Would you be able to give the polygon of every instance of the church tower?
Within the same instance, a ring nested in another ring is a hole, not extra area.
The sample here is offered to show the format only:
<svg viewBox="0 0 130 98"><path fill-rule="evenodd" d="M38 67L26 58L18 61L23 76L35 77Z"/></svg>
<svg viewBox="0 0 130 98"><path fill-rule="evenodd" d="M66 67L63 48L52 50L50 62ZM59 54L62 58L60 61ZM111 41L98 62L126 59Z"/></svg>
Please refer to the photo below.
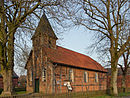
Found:
<svg viewBox="0 0 130 98"><path fill-rule="evenodd" d="M33 64L32 62L32 74L34 75L32 75L34 83L33 81L33 87L34 93L37 87L39 89L40 86L36 87L36 83L38 83L39 86L39 82L40 80L40 84L41 86L43 82L44 85L42 78L41 80L41 77L44 77L45 79L46 75L45 73L47 73L46 71L47 67L45 66L47 66L46 62L48 62L48 58L47 57L44 53L44 52L43 48L47 48L56 49L56 40L58 39L55 34L45 14L44 12L43 14L38 25L34 34L32 38L33 45L32 60ZM47 79L44 81L48 81ZM52 81L47 82L49 83ZM43 91L45 88L44 86ZM44 72L44 76L43 74ZM51 78L52 80L52 77Z"/></svg>
<svg viewBox="0 0 130 98"><path fill-rule="evenodd" d="M44 13L41 18L37 28L35 32L35 33L32 38L33 44L34 49L38 49L38 51L40 47L46 47L54 49L56 49L56 40L58 39L55 34L45 14L46 13Z"/></svg>

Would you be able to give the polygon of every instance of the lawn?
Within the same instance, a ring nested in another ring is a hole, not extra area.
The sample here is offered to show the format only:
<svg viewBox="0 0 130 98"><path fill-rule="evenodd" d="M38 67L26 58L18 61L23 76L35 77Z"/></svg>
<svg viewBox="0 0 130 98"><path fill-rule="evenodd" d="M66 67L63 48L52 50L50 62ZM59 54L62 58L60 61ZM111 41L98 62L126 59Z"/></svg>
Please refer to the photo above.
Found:
<svg viewBox="0 0 130 98"><path fill-rule="evenodd" d="M99 96L89 97L92 98L116 98L124 96L130 96L130 92L125 92L127 93L118 93L120 94L116 97L112 96L106 94L106 95Z"/></svg>
<svg viewBox="0 0 130 98"><path fill-rule="evenodd" d="M36 97L40 98L38 97L52 98L89 98L87 97L92 98L116 98L124 96L130 96L130 92L124 93L119 93L118 97L114 97L106 94L93 94L81 92L79 93L73 93L59 94L47 94L35 93L28 95L30 96L26 95L29 97ZM27 92L25 91L16 91L15 94L16 92L16 96L23 95L23 94L27 94Z"/></svg>
<svg viewBox="0 0 130 98"><path fill-rule="evenodd" d="M127 93L119 93L119 96L130 96L130 92L125 92Z"/></svg>
<svg viewBox="0 0 130 98"><path fill-rule="evenodd" d="M26 94L26 91L18 91L20 92L16 92L16 94Z"/></svg>
<svg viewBox="0 0 130 98"><path fill-rule="evenodd" d="M37 94L31 95L37 97L43 96L42 97L44 96L46 98L89 98L87 97L92 98L118 98L124 96L130 96L130 92L126 93L120 93L119 96L116 97L105 94L100 95L102 94L98 95L90 95L92 94L88 95L90 94L80 93L74 93L60 94L52 94L48 95L42 94Z"/></svg>

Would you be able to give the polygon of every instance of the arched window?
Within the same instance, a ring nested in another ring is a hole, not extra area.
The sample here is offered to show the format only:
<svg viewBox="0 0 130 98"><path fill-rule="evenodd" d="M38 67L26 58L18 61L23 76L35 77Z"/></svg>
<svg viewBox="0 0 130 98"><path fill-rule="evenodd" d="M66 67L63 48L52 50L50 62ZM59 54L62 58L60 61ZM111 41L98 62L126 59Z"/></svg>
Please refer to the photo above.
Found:
<svg viewBox="0 0 130 98"><path fill-rule="evenodd" d="M74 82L74 73L72 69L69 69L69 80L72 82Z"/></svg>
<svg viewBox="0 0 130 98"><path fill-rule="evenodd" d="M95 73L95 82L98 82L98 73Z"/></svg>
<svg viewBox="0 0 130 98"><path fill-rule="evenodd" d="M89 81L88 76L88 72L84 72L84 82L87 83Z"/></svg>

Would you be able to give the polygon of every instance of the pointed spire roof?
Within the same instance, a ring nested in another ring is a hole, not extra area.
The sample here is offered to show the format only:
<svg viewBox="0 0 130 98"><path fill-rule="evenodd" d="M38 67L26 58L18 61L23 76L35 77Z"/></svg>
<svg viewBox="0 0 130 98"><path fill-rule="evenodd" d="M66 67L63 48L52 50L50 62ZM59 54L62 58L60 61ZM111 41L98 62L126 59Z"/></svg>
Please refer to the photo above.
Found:
<svg viewBox="0 0 130 98"><path fill-rule="evenodd" d="M49 36L53 38L58 39L53 30L50 24L50 23L47 18L45 14L44 12L37 27L35 33L32 38L33 39L34 38L41 33L43 34L47 34Z"/></svg>

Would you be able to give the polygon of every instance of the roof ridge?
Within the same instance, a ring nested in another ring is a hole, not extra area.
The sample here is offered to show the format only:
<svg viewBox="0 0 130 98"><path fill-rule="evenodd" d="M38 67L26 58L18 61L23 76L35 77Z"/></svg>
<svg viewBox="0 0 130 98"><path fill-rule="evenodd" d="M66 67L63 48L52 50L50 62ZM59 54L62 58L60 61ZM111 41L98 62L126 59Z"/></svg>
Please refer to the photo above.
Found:
<svg viewBox="0 0 130 98"><path fill-rule="evenodd" d="M56 45L58 46L57 47L65 49L73 52L81 55L87 56L88 55L86 55L82 53L77 52L73 50L65 48L61 46ZM88 57L89 57L90 56L88 56Z"/></svg>
<svg viewBox="0 0 130 98"><path fill-rule="evenodd" d="M57 46L59 45L56 46L60 49L64 49L62 50L66 52L67 51L75 54L76 55L82 56L83 57L89 60L87 61L91 63L94 64L96 68L103 71L104 69L104 67L99 63L97 61L86 55L72 50L70 49L65 48L61 46ZM95 63L96 63L97 64L95 64ZM86 66L86 65L85 64L85 66Z"/></svg>
<svg viewBox="0 0 130 98"><path fill-rule="evenodd" d="M56 47L62 48L67 50L81 55L84 56L88 57L92 60L100 65L102 64L100 64L95 60L91 58L91 57L81 53L74 51L70 49L65 48L61 46L56 45L58 46Z"/></svg>

